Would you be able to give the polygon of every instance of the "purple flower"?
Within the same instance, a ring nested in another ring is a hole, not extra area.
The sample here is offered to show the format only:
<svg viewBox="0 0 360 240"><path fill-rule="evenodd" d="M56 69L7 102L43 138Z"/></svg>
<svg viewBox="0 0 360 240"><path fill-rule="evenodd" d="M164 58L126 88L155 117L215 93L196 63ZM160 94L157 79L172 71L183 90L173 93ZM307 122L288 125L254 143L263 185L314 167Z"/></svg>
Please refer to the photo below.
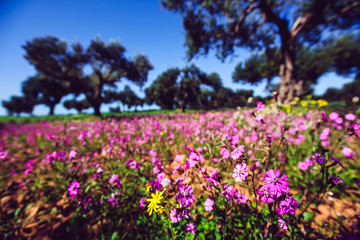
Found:
<svg viewBox="0 0 360 240"><path fill-rule="evenodd" d="M264 203L273 203L274 201L274 197L272 193L268 192L266 188L264 188L261 184L256 191L256 193L259 195L259 199Z"/></svg>
<svg viewBox="0 0 360 240"><path fill-rule="evenodd" d="M193 191L193 190L189 185L185 185L181 183L180 184L178 187L178 191L180 192L176 195L176 200L180 202L180 207L185 207L189 206L190 202L191 204L195 198L195 196L191 194Z"/></svg>
<svg viewBox="0 0 360 240"><path fill-rule="evenodd" d="M322 118L322 120L326 122L330 121L329 120L325 113L323 111L321 112Z"/></svg>
<svg viewBox="0 0 360 240"><path fill-rule="evenodd" d="M234 171L233 175L232 175L236 182L242 182L248 175L248 168L246 164L247 163L243 163L241 164L237 164L235 169L234 167Z"/></svg>
<svg viewBox="0 0 360 240"><path fill-rule="evenodd" d="M217 174L218 170L216 167L216 169L212 171L209 175L204 174L204 180L205 178L207 183L208 182L214 186L220 185L219 184ZM208 187L209 191L211 188L209 185Z"/></svg>
<svg viewBox="0 0 360 240"><path fill-rule="evenodd" d="M225 197L227 200L232 201L233 199L233 191L234 189L232 185L225 185L223 186L224 190L222 193Z"/></svg>
<svg viewBox="0 0 360 240"><path fill-rule="evenodd" d="M233 160L237 160L238 159L242 156L245 151L244 149L244 145L239 145L241 146L238 146L235 150L231 152L231 157Z"/></svg>
<svg viewBox="0 0 360 240"><path fill-rule="evenodd" d="M278 217L278 223L279 227L285 230L288 230L288 227L285 221L280 217Z"/></svg>
<svg viewBox="0 0 360 240"><path fill-rule="evenodd" d="M224 185L223 187L224 191L222 193L228 201L234 201L234 200L241 204L246 202L246 200L244 196L239 190L235 189L234 188L232 185Z"/></svg>
<svg viewBox="0 0 360 240"><path fill-rule="evenodd" d="M74 181L70 183L68 190L70 197L70 199L74 199L76 196L77 194L78 196L78 188L80 187L80 183L76 181Z"/></svg>
<svg viewBox="0 0 360 240"><path fill-rule="evenodd" d="M318 162L320 165L321 165L326 162L325 155L322 155L318 153L317 152L314 156L312 153L311 158L314 163Z"/></svg>
<svg viewBox="0 0 360 240"><path fill-rule="evenodd" d="M194 223L190 223L186 225L187 227L186 231L193 233L195 233L197 229L195 227Z"/></svg>
<svg viewBox="0 0 360 240"><path fill-rule="evenodd" d="M179 211L177 217L179 220L184 217L187 219L189 219L190 215L190 211L189 207L183 207L178 209Z"/></svg>
<svg viewBox="0 0 360 240"><path fill-rule="evenodd" d="M340 160L334 157L331 158L337 163L343 168L345 167L341 164Z"/></svg>
<svg viewBox="0 0 360 240"><path fill-rule="evenodd" d="M290 213L291 215L295 215L295 208L299 206L297 201L292 198L293 197L289 197L282 201L280 201L279 206L281 208L276 209L276 212L280 215L287 214L285 213Z"/></svg>
<svg viewBox="0 0 360 240"><path fill-rule="evenodd" d="M131 159L130 159L126 162L127 166L131 169L135 169L135 167L137 171L140 171L140 167L143 165L141 163Z"/></svg>
<svg viewBox="0 0 360 240"><path fill-rule="evenodd" d="M107 199L108 202L113 206L119 203L119 201L117 201L115 197L119 195L120 195L117 191L116 193L112 193L110 198Z"/></svg>
<svg viewBox="0 0 360 240"><path fill-rule="evenodd" d="M209 198L208 197L204 203L205 209L205 210L209 212L213 210L214 201L213 201Z"/></svg>
<svg viewBox="0 0 360 240"><path fill-rule="evenodd" d="M284 192L288 192L289 190L287 186L289 185L289 182L284 180L288 177L285 173L282 177L279 178L279 177L281 173L279 169L278 169L274 172L273 168L272 170L271 168L270 170L266 172L266 176L264 179L265 183L264 187L266 188L268 192L275 194L276 197L278 197Z"/></svg>
<svg viewBox="0 0 360 240"><path fill-rule="evenodd" d="M343 179L335 175L337 174L333 173L330 177L330 178L335 185L342 183L343 183Z"/></svg>

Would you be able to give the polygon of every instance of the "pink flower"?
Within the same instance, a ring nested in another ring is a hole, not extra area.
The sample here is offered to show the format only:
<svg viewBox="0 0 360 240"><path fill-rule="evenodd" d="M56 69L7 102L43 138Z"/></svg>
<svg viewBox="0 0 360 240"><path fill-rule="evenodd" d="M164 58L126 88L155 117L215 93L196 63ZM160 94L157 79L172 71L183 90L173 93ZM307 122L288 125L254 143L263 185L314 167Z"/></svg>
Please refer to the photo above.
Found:
<svg viewBox="0 0 360 240"><path fill-rule="evenodd" d="M195 233L197 229L195 227L194 223L190 223L186 225L187 227L186 231L193 233Z"/></svg>
<svg viewBox="0 0 360 240"><path fill-rule="evenodd" d="M1 150L0 153L0 159L2 159L6 158L8 154L7 151L3 150Z"/></svg>
<svg viewBox="0 0 360 240"><path fill-rule="evenodd" d="M205 209L205 210L209 212L213 210L213 208L214 202L209 198L208 197L204 203Z"/></svg>
<svg viewBox="0 0 360 240"><path fill-rule="evenodd" d="M115 182L118 178L118 174L113 174L109 180L108 182L111 183Z"/></svg>
<svg viewBox="0 0 360 240"><path fill-rule="evenodd" d="M145 201L145 200L143 197L139 202L139 206L140 208L144 207Z"/></svg>
<svg viewBox="0 0 360 240"><path fill-rule="evenodd" d="M261 103L263 102L257 101L257 108L256 106L255 111L261 111L265 109L265 104Z"/></svg>
<svg viewBox="0 0 360 240"><path fill-rule="evenodd" d="M338 118L334 121L338 124L342 124L343 123L343 119L340 117Z"/></svg>
<svg viewBox="0 0 360 240"><path fill-rule="evenodd" d="M230 157L230 153L226 148L225 146L222 146L220 151L220 155L225 159L228 159Z"/></svg>
<svg viewBox="0 0 360 240"><path fill-rule="evenodd" d="M278 217L278 223L279 227L285 230L288 230L288 227L285 221L280 217Z"/></svg>
<svg viewBox="0 0 360 240"><path fill-rule="evenodd" d="M304 171L308 168L308 164L305 162L299 162L298 165L299 169L303 171Z"/></svg>
<svg viewBox="0 0 360 240"><path fill-rule="evenodd" d="M355 132L360 134L360 125L358 124L351 124L352 127Z"/></svg>
<svg viewBox="0 0 360 240"><path fill-rule="evenodd" d="M33 167L29 167L25 170L24 175L28 175L33 169Z"/></svg>
<svg viewBox="0 0 360 240"><path fill-rule="evenodd" d="M70 199L74 199L76 196L77 194L78 196L78 188L80 187L80 183L76 181L74 181L70 183L68 190L70 197Z"/></svg>
<svg viewBox="0 0 360 240"><path fill-rule="evenodd" d="M350 158L354 156L355 156L355 154L350 148L346 147L342 149L342 152L345 157Z"/></svg>
<svg viewBox="0 0 360 240"><path fill-rule="evenodd" d="M177 162L181 161L182 157L183 156L179 154L177 155L176 155L174 160Z"/></svg>
<svg viewBox="0 0 360 240"><path fill-rule="evenodd" d="M353 113L349 113L345 115L345 119L349 121L352 121L356 119L356 115L352 114Z"/></svg>
<svg viewBox="0 0 360 240"><path fill-rule="evenodd" d="M238 159L242 156L245 151L244 149L244 145L239 145L241 146L238 146L235 150L231 152L231 157L233 160L237 160Z"/></svg>
<svg viewBox="0 0 360 240"><path fill-rule="evenodd" d="M246 164L247 163L243 163L241 164L237 164L235 169L234 167L234 171L233 175L232 175L236 182L242 182L248 175L248 168Z"/></svg>
<svg viewBox="0 0 360 240"><path fill-rule="evenodd" d="M181 168L181 164L179 162L175 167L173 171L171 172L174 174Z"/></svg>
<svg viewBox="0 0 360 240"><path fill-rule="evenodd" d="M339 114L335 112L332 112L329 116L330 120L331 120L335 121L339 116Z"/></svg>
<svg viewBox="0 0 360 240"><path fill-rule="evenodd" d="M69 159L72 159L70 160L74 159L77 153L76 151L72 150L71 150L69 154Z"/></svg>
<svg viewBox="0 0 360 240"><path fill-rule="evenodd" d="M289 185L289 182L284 180L288 177L285 173L282 177L279 178L279 177L281 173L279 169L278 169L274 172L273 168L272 170L271 168L270 170L266 172L266 177L264 178L265 184L264 186L269 192L275 194L277 198L278 197L284 192L288 192L289 190L287 186Z"/></svg>
<svg viewBox="0 0 360 240"><path fill-rule="evenodd" d="M179 216L177 214L176 208L175 208L171 210L170 215L170 219L172 223L178 223L176 222L180 221L181 217L180 219Z"/></svg>

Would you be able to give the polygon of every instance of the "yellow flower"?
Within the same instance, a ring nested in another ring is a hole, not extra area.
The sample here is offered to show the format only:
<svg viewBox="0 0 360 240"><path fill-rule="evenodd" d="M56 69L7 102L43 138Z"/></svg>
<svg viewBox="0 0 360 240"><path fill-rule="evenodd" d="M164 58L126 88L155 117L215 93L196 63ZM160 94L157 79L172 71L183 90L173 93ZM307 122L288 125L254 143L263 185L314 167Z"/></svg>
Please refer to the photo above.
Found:
<svg viewBox="0 0 360 240"><path fill-rule="evenodd" d="M291 112L291 108L290 104L287 104L284 106L286 113L290 113Z"/></svg>
<svg viewBox="0 0 360 240"><path fill-rule="evenodd" d="M300 98L299 97L295 97L294 100L296 102L300 101Z"/></svg>
<svg viewBox="0 0 360 240"><path fill-rule="evenodd" d="M322 107L328 105L328 102L326 100L320 99L317 101L319 107L321 108Z"/></svg>
<svg viewBox="0 0 360 240"><path fill-rule="evenodd" d="M153 193L151 194L152 198L150 199L145 200L150 202L148 206L147 212L149 212L150 217L153 211L161 213L164 211L163 207L161 207L157 204L160 204L161 201L159 200L163 199L163 195L162 197L163 192L161 192L160 195L158 190L155 194Z"/></svg>
<svg viewBox="0 0 360 240"><path fill-rule="evenodd" d="M146 191L149 192L151 191L152 187L151 186L147 186Z"/></svg>
<svg viewBox="0 0 360 240"><path fill-rule="evenodd" d="M308 102L304 100L303 99L300 103L302 107L307 107L308 106Z"/></svg>

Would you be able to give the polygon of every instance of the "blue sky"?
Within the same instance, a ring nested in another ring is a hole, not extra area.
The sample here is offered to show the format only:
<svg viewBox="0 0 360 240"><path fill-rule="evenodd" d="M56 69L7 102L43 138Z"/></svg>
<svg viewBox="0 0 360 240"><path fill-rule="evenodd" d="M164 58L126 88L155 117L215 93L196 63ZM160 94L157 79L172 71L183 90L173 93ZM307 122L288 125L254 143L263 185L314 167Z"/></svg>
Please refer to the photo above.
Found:
<svg viewBox="0 0 360 240"><path fill-rule="evenodd" d="M0 79L1 83L0 92L0 101L9 99L11 95L21 95L21 83L35 73L34 69L24 58L25 52L21 46L35 37L54 36L66 41L70 44L78 42L87 47L93 37L100 36L103 41L108 42L112 39L118 40L127 50L126 56L131 57L138 53L146 54L155 68L149 74L147 83L144 88L149 87L156 77L170 67L183 67L189 63L185 60L184 32L180 15L163 9L158 0L107 0L103 1L88 0L84 1L76 0L0 0ZM234 56L223 63L215 57L214 53L194 59L191 63L195 64L206 73L217 72L221 76L224 86L234 89L254 89L255 95L266 96L265 83L258 86L245 85L232 83L231 76L237 63L244 60L252 54L248 50L237 49ZM352 78L346 78L339 77L334 74L328 74L320 78L315 89L315 94L323 94L328 87L341 87L346 83L351 82ZM40 105L34 108L34 115L45 115L49 112L46 106ZM139 96L143 97L144 93L124 79L119 85L120 90L127 83ZM69 113L60 103L55 109L55 114L64 114ZM0 105L0 115L6 115L6 110ZM104 104L101 110L105 112L109 109Z"/></svg>

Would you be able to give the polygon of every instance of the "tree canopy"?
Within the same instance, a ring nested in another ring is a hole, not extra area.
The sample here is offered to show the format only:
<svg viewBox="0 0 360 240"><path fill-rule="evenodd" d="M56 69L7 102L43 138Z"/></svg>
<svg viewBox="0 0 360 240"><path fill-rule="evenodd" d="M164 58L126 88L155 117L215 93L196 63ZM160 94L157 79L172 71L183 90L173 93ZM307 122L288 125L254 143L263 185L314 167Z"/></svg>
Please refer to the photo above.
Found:
<svg viewBox="0 0 360 240"><path fill-rule="evenodd" d="M55 106L59 103L64 96L71 92L70 85L66 82L40 75L32 76L22 83L22 91L25 97L30 100L34 101L34 104L45 104L50 108L49 115L53 115Z"/></svg>
<svg viewBox="0 0 360 240"><path fill-rule="evenodd" d="M185 44L187 48L187 55L189 59L202 54L208 54L210 50L214 49L218 57L223 60L230 55L234 55L236 47L243 47L253 50L279 49L278 75L282 78L279 90L279 102L288 102L295 96L300 95L304 84L304 79L299 79L297 75L296 63L296 56L302 47L311 49L324 42L331 33L339 34L343 30L350 30L358 28L360 21L360 1L352 0L339 1L335 0L313 0L299 1L265 0L251 1L241 0L237 1L229 0L220 1L202 0L190 0L186 1L172 0L161 0L162 5L169 10L181 13L186 34ZM256 76L249 81L254 81L260 76Z"/></svg>
<svg viewBox="0 0 360 240"><path fill-rule="evenodd" d="M139 54L130 59L125 56L125 49L118 41L111 41L107 44L102 41L98 38L92 40L90 46L86 49L79 43L74 44L69 47L67 43L56 38L48 36L49 37L37 38L27 42L23 47L26 51L25 57L36 69L41 74L47 78L52 79L57 79L68 83L71 87L72 93L77 94L84 94L88 102L94 110L94 115L101 115L100 111L100 107L104 100L104 86L115 87L115 83L119 82L122 78L126 78L141 87L142 87L147 80L148 72L153 68L147 57Z"/></svg>
<svg viewBox="0 0 360 240"><path fill-rule="evenodd" d="M360 70L359 60L360 58L360 38L351 35L347 35L339 39L334 40L332 43L325 46L319 46L311 50L300 46L298 49L295 64L297 70L295 74L296 78L304 80L303 95L306 95L310 93L310 84L316 84L318 78L325 73L334 71L341 75L359 74ZM263 79L267 79L269 87L272 79L278 75L278 71L280 59L280 52L276 49L268 49L265 53L252 56L244 62L241 62L237 65L233 74L233 78L234 82L249 82L252 84L260 83Z"/></svg>

